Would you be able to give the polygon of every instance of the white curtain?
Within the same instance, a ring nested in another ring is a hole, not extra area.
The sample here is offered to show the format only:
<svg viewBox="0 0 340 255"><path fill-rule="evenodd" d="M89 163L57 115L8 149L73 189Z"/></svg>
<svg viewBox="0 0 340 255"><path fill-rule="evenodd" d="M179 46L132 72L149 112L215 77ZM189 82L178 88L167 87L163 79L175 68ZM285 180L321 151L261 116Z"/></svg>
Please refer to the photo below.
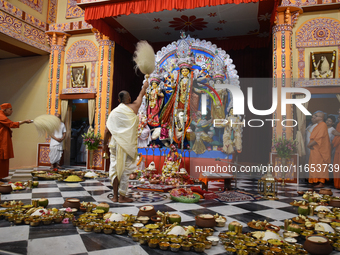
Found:
<svg viewBox="0 0 340 255"><path fill-rule="evenodd" d="M61 121L65 123L66 116L67 114L68 104L68 100L62 100L61 103Z"/></svg>
<svg viewBox="0 0 340 255"><path fill-rule="evenodd" d="M301 109L296 108L297 115L298 129L296 136L297 141L298 143L297 148L299 156L301 157L305 155L306 155L305 146L305 136L306 122L306 118L304 114L299 110ZM305 97L304 95L296 95L297 100L298 99L301 99ZM307 109L308 107L308 102L301 104Z"/></svg>
<svg viewBox="0 0 340 255"><path fill-rule="evenodd" d="M339 102L340 102L340 94L336 94L336 96Z"/></svg>
<svg viewBox="0 0 340 255"><path fill-rule="evenodd" d="M93 131L92 125L93 123L95 112L95 99L89 99L88 102L88 110L89 124L90 126L89 131Z"/></svg>

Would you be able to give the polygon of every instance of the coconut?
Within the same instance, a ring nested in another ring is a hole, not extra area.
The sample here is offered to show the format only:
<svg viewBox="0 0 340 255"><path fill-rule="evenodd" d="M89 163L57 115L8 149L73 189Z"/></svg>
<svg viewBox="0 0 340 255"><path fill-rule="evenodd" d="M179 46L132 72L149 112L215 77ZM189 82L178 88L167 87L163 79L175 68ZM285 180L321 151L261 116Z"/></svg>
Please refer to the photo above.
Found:
<svg viewBox="0 0 340 255"><path fill-rule="evenodd" d="M305 216L309 214L309 207L307 206L299 206L298 210L298 214L301 215L305 215Z"/></svg>
<svg viewBox="0 0 340 255"><path fill-rule="evenodd" d="M169 217L169 223L172 224L176 222L180 224L181 222L181 216L177 214L170 214Z"/></svg>
<svg viewBox="0 0 340 255"><path fill-rule="evenodd" d="M301 227L299 225L295 224L290 224L287 229L289 231L295 232L300 234L301 232Z"/></svg>
<svg viewBox="0 0 340 255"><path fill-rule="evenodd" d="M104 210L105 214L106 213L108 212L110 207L109 204L105 203L99 203L96 208L99 209Z"/></svg>
<svg viewBox="0 0 340 255"><path fill-rule="evenodd" d="M318 197L312 196L311 196L308 198L308 202L317 202L318 201Z"/></svg>
<svg viewBox="0 0 340 255"><path fill-rule="evenodd" d="M42 198L38 200L39 207L40 206L46 207L47 206L49 201L47 200L49 199L43 198Z"/></svg>
<svg viewBox="0 0 340 255"><path fill-rule="evenodd" d="M240 223L236 221L233 221L229 223L228 227L229 231L235 231L235 226L240 225L242 225Z"/></svg>

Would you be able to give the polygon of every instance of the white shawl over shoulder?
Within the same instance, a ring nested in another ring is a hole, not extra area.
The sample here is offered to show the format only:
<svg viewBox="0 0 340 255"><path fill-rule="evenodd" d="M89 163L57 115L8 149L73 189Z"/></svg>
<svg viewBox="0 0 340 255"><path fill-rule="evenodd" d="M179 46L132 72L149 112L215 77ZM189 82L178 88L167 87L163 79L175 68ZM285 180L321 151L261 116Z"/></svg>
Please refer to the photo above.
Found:
<svg viewBox="0 0 340 255"><path fill-rule="evenodd" d="M137 133L138 125L139 121L137 116L130 107L122 103L113 110L112 110L108 118L106 125L116 143L117 175L119 181L124 170L126 158L128 154L134 161L137 156Z"/></svg>

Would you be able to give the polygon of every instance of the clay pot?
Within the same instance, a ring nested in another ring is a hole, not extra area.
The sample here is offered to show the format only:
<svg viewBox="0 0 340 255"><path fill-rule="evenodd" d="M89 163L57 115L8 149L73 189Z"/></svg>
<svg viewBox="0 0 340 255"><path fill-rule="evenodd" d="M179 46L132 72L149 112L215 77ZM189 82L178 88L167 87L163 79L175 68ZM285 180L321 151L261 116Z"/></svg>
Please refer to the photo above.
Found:
<svg viewBox="0 0 340 255"><path fill-rule="evenodd" d="M142 206L139 210L137 217L142 216L148 216L150 218L154 215L156 215L156 212L153 206L151 205L146 205Z"/></svg>
<svg viewBox="0 0 340 255"><path fill-rule="evenodd" d="M333 195L333 191L332 193L331 189L321 189L319 193L319 194L328 195L332 196Z"/></svg>
<svg viewBox="0 0 340 255"><path fill-rule="evenodd" d="M12 192L12 186L9 184L4 184L0 186L0 193L4 194L8 194Z"/></svg>
<svg viewBox="0 0 340 255"><path fill-rule="evenodd" d="M65 208L69 207L71 208L75 208L79 209L80 207L80 200L76 198L67 198L64 203L63 206Z"/></svg>
<svg viewBox="0 0 340 255"><path fill-rule="evenodd" d="M194 141L196 138L195 132L194 132L189 128L186 133L186 137L188 141Z"/></svg>
<svg viewBox="0 0 340 255"><path fill-rule="evenodd" d="M214 217L210 218L203 218L198 215L198 216L195 217L196 223L197 226L203 228L212 228L216 226L216 222Z"/></svg>
<svg viewBox="0 0 340 255"><path fill-rule="evenodd" d="M329 202L329 206L336 207L340 207L340 199L331 199Z"/></svg>
<svg viewBox="0 0 340 255"><path fill-rule="evenodd" d="M303 246L303 248L307 251L312 255L326 255L330 254L333 250L332 246L331 246L329 241L327 237L314 235L309 235L311 236L306 237L306 240Z"/></svg>

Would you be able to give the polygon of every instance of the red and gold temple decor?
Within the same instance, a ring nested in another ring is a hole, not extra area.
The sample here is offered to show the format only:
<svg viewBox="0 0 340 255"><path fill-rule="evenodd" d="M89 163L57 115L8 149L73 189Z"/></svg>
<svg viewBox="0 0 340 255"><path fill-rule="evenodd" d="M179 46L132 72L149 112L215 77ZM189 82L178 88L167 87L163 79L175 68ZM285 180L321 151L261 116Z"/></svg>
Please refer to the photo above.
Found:
<svg viewBox="0 0 340 255"><path fill-rule="evenodd" d="M90 40L79 40L71 45L66 54L67 73L66 80L66 88L62 92L63 94L78 93L96 93L95 80L95 74L96 64L98 60L98 49L96 45ZM70 83L71 77L71 65L75 63L83 63L86 62L91 62L90 73L90 81L87 88L72 88Z"/></svg>
<svg viewBox="0 0 340 255"><path fill-rule="evenodd" d="M310 61L309 60L309 57L305 58L305 48L316 47L338 47L338 54L337 58L339 61L340 53L340 36L338 32L340 29L340 22L335 19L327 17L318 17L306 21L297 29L295 41L299 52L298 73L300 81L297 82L296 86L300 87L305 86L311 87L315 85L318 86L333 86L334 81L324 81L324 79L320 79L323 81L303 81L303 79L307 78L305 73L305 68L309 66L309 62L308 61L306 65L306 60ZM340 72L340 67L338 62L338 67Z"/></svg>
<svg viewBox="0 0 340 255"><path fill-rule="evenodd" d="M64 73L63 70L64 62L65 48L68 38L70 35L65 33L59 32L46 32L46 37L51 47L50 62L49 75L49 79L48 83L49 85L48 89L47 114L55 114L60 112L60 106L61 102L59 99L59 95L63 87L63 77Z"/></svg>
<svg viewBox="0 0 340 255"><path fill-rule="evenodd" d="M113 78L113 74L114 52L115 42L110 40L108 37L100 33L95 29L93 29L96 39L99 44L99 66L97 78L97 102L95 119L97 124L94 131L104 135L105 125L106 121L111 110L112 92L113 85L112 82Z"/></svg>
<svg viewBox="0 0 340 255"><path fill-rule="evenodd" d="M292 137L293 133L293 127L282 127L280 123L288 119L292 119L293 115L293 109L291 105L286 108L286 115L281 115L281 88L288 87L292 87L292 30L293 26L296 22L297 16L302 13L302 9L294 6L279 6L277 10L277 14L274 21L275 25L273 29L273 87L278 89L278 99L277 108L272 117L279 120L275 125L273 129L273 141L278 135L288 139ZM292 94L288 94L286 98L291 98Z"/></svg>

